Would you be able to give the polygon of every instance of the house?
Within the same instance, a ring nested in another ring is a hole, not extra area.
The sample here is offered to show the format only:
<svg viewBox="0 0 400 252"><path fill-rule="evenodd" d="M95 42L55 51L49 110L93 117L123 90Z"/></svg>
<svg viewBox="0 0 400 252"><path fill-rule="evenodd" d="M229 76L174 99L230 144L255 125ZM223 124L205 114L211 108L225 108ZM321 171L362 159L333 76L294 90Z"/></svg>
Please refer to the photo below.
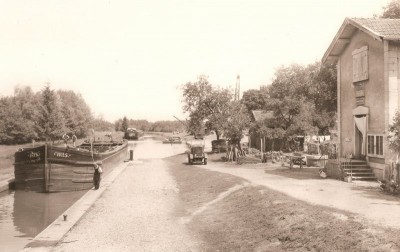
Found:
<svg viewBox="0 0 400 252"><path fill-rule="evenodd" d="M322 59L323 63L337 64L338 124L339 155L343 157L350 154L356 159L365 160L378 179L383 179L393 159L393 154L388 148L387 138L389 126L392 122L394 116L400 105L400 19L380 19L346 18L324 55Z"/></svg>

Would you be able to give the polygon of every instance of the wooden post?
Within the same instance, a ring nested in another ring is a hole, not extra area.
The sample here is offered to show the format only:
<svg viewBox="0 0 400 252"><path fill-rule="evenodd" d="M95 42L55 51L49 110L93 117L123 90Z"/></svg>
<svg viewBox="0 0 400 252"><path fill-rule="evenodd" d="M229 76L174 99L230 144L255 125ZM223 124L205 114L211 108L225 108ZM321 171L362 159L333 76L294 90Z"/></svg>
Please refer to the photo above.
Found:
<svg viewBox="0 0 400 252"><path fill-rule="evenodd" d="M47 141L45 144L45 152L44 169L44 178L45 192L46 192L50 191L48 190L49 184L49 175L48 164L47 149L48 151Z"/></svg>

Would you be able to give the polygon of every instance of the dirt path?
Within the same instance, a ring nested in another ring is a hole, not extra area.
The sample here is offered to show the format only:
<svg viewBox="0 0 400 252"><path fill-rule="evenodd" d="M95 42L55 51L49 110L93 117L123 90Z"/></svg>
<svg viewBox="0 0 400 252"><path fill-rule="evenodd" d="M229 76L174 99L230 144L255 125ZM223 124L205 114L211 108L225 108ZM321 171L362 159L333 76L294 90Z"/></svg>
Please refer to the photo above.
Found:
<svg viewBox="0 0 400 252"><path fill-rule="evenodd" d="M185 226L174 214L175 206L179 203L177 197L178 190L174 181L169 174L164 161L156 160L127 168L95 204L91 210L82 219L66 236L54 251L195 251L197 245L188 234Z"/></svg>
<svg viewBox="0 0 400 252"><path fill-rule="evenodd" d="M265 173L263 169L251 169L234 165L225 165L222 163L212 163L209 165L200 167L215 171L231 174L245 179L256 185L262 185L285 194L312 204L314 204L331 207L359 214L377 224L395 228L400 228L400 198L387 195L379 191L378 184L346 183L340 181L328 179L324 180L306 179L300 180Z"/></svg>

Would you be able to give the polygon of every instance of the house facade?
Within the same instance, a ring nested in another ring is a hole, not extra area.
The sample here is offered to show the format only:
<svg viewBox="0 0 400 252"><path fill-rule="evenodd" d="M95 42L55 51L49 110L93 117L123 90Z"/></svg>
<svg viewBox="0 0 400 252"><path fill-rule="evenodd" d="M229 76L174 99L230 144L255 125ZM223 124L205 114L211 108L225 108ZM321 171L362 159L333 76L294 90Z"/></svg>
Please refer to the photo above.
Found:
<svg viewBox="0 0 400 252"><path fill-rule="evenodd" d="M392 122L394 116L400 105L400 19L374 19L346 18L323 57L322 62L336 64L337 68L338 122L338 133L339 147L338 154L342 157L351 156L357 159L365 159L378 179L383 179L396 154L389 151L387 138L389 126Z"/></svg>

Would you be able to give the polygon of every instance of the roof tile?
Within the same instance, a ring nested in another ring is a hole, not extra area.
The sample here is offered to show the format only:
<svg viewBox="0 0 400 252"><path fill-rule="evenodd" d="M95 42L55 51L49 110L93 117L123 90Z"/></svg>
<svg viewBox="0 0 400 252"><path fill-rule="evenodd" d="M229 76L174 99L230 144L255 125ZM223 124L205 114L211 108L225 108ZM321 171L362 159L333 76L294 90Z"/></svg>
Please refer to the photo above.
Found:
<svg viewBox="0 0 400 252"><path fill-rule="evenodd" d="M361 26L364 27L384 39L391 40L400 40L400 19L378 19L358 18L352 18L350 19L357 23Z"/></svg>

